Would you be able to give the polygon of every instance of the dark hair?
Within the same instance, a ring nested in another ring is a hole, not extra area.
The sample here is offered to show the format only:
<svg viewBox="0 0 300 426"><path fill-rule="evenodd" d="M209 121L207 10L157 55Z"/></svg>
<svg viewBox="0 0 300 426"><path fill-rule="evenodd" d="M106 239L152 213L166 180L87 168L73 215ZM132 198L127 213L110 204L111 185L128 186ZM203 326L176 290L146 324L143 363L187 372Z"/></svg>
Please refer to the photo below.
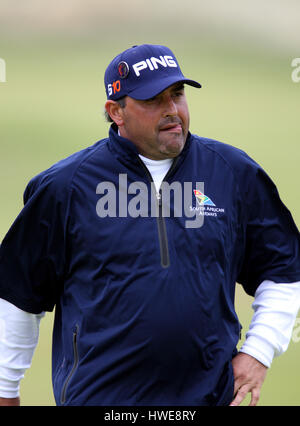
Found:
<svg viewBox="0 0 300 426"><path fill-rule="evenodd" d="M115 101L116 102L120 105L121 108L124 108L126 105L126 96L123 97ZM114 122L106 110L105 108L104 113L105 119L108 123L112 123Z"/></svg>

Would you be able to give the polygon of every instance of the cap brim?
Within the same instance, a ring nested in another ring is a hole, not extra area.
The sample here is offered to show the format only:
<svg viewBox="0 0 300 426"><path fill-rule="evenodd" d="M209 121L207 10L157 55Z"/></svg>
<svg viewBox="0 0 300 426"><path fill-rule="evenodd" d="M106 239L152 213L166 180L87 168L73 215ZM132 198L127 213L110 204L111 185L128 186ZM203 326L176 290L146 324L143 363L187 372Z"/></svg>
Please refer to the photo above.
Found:
<svg viewBox="0 0 300 426"><path fill-rule="evenodd" d="M153 81L141 87L133 90L127 94L134 99L139 100L146 100L154 97L176 83L181 83L189 85L198 88L202 88L201 84L193 80L187 79L183 76L182 78L178 78L178 76L173 78L169 77L166 79L160 79L157 81Z"/></svg>

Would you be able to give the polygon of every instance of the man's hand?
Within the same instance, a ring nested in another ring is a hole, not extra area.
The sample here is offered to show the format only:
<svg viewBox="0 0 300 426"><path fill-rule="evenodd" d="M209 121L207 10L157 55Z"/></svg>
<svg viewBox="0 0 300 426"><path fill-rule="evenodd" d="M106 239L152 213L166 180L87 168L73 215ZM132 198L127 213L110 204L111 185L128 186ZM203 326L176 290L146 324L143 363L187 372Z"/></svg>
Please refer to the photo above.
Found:
<svg viewBox="0 0 300 426"><path fill-rule="evenodd" d="M247 354L243 353L238 353L233 359L232 361L234 377L234 399L230 405L231 406L236 406L240 405L245 398L248 393L251 392L251 400L249 406L256 406L259 399L260 394L260 390L265 379L267 371L267 367L265 366L253 357Z"/></svg>
<svg viewBox="0 0 300 426"><path fill-rule="evenodd" d="M0 406L20 406L20 398L1 398L0 396Z"/></svg>

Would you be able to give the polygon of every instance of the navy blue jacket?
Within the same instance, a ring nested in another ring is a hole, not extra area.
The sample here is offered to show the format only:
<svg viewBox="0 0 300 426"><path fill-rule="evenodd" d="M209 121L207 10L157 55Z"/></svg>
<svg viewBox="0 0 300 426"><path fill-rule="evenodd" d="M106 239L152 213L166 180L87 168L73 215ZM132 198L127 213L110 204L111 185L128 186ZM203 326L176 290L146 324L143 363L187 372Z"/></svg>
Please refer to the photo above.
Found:
<svg viewBox="0 0 300 426"><path fill-rule="evenodd" d="M0 296L24 310L34 313L56 309L53 339L53 385L56 403L68 405L228 405L233 398L233 376L231 363L240 334L240 324L234 308L235 284L240 282L248 294L253 295L258 285L265 279L281 282L300 281L299 248L299 233L288 210L281 202L275 186L260 166L240 150L223 143L189 134L185 147L175 161L165 179L169 184L191 182L190 209L205 219L200 227L188 227L186 209L181 216L173 211L175 194L171 191L169 217L163 217L164 195L160 199L156 217L150 214L151 178L138 156L136 147L129 141L120 137L112 125L109 137L56 164L31 180L24 194L24 207L4 239L0 250ZM119 197L120 193L139 208L136 195L119 189L120 175L126 176L128 186L134 182L142 182L141 187L148 189L149 213L135 217L125 213ZM197 182L203 182L200 205L195 192ZM103 190L108 181L111 185L111 194ZM101 213L107 208L110 216Z"/></svg>

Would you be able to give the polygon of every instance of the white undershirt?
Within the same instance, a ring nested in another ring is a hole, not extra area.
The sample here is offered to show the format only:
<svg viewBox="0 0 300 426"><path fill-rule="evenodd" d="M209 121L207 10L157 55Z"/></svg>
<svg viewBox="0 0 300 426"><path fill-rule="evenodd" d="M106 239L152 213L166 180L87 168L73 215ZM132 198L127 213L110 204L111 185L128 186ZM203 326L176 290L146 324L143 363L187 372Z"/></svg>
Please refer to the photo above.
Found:
<svg viewBox="0 0 300 426"><path fill-rule="evenodd" d="M164 178L171 166L173 161L172 159L157 160L153 160L145 157L139 154L139 156L146 166L151 174L155 185L156 190L158 193L162 182Z"/></svg>
<svg viewBox="0 0 300 426"><path fill-rule="evenodd" d="M19 396L19 384L24 375L26 370L30 367L34 351L38 342L40 320L44 316L44 312L38 315L28 313L18 308L5 300L0 298L0 397L9 398L13 398Z"/></svg>
<svg viewBox="0 0 300 426"><path fill-rule="evenodd" d="M253 304L254 313L246 339L240 351L249 354L269 368L273 358L283 353L288 347L292 334L294 324L300 305L300 282L279 284L269 281L263 281L256 291ZM13 398L19 396L20 382L26 370L30 367L32 359L38 340L40 321L44 313L37 315L25 312L5 300L0 299L0 397L7 398ZM158 192L162 181L172 164L172 160L166 160L156 161L148 159L140 155L152 175L157 190Z"/></svg>
<svg viewBox="0 0 300 426"><path fill-rule="evenodd" d="M254 312L250 325L249 330L246 334L246 339L240 350L240 351L248 354L252 356L268 367L271 365L273 358L282 354L288 347L297 315L300 308L300 282L290 283L276 283L267 280L262 282L255 292L254 301L252 305Z"/></svg>

